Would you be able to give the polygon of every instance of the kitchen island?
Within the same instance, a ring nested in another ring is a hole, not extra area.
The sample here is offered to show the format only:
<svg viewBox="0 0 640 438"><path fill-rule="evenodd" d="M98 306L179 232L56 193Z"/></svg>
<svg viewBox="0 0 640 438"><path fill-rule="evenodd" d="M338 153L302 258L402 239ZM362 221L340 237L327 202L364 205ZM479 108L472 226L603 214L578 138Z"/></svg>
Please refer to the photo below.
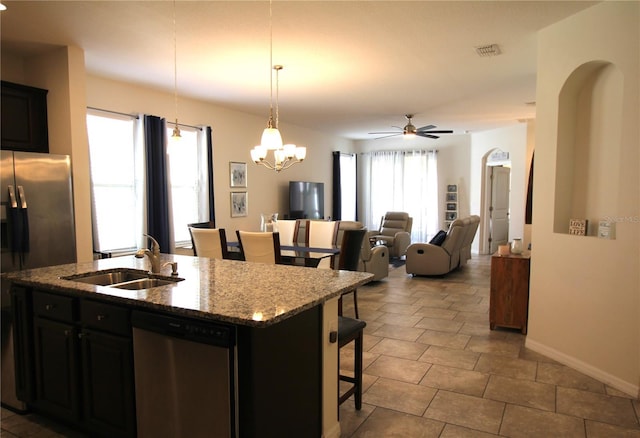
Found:
<svg viewBox="0 0 640 438"><path fill-rule="evenodd" d="M228 332L229 404L228 432L220 435L244 436L339 436L340 430L337 416L337 345L333 336L337 330L337 300L340 295L370 281L372 274L253 263L161 254L162 276L171 277L171 263L178 262L178 281L148 289L130 290L81 282L80 274L124 268L147 271L150 262L132 256L99 260L94 262L63 265L5 274L3 280L11 282L16 322L16 356L22 370L18 394L33 409L91 432L108 436L136 436L140 421L142 393L139 386L140 370L133 371L139 349L136 343L136 321L145 321L147 316L177 318L188 322L183 326L199 335L222 329ZM161 414L154 419L169 436L173 421ZM189 411L208 412L211 418L217 415L193 400ZM106 385L103 380L112 374L116 376ZM192 366L199 367L197 357Z"/></svg>

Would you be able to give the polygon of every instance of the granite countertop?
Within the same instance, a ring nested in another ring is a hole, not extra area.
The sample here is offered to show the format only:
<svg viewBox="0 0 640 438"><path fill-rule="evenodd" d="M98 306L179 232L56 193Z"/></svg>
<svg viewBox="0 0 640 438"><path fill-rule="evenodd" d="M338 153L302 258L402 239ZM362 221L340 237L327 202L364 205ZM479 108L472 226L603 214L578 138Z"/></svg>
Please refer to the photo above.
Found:
<svg viewBox="0 0 640 438"><path fill-rule="evenodd" d="M370 273L308 268L295 266L277 265L162 254L161 263L178 262L178 277L185 279L171 285L142 290L127 290L104 286L98 286L59 278L77 274L116 268L138 269L147 271L150 267L149 258L139 259L132 256L119 257L89 262L54 266L2 274L4 277L27 286L40 287L66 294L88 298L99 298L103 301L171 312L177 314L257 327L265 327L281 321L339 295L369 282L374 277ZM164 266L159 275L171 275L171 266Z"/></svg>

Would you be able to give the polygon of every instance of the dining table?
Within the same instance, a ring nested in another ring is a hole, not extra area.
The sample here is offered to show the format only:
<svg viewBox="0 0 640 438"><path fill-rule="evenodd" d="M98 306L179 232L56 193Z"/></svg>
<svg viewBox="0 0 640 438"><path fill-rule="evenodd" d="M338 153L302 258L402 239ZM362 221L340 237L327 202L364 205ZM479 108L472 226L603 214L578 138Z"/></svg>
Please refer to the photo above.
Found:
<svg viewBox="0 0 640 438"><path fill-rule="evenodd" d="M283 264L294 265L299 265L307 267L317 267L321 260L325 258L334 257L340 253L340 248L336 246L328 247L312 247L301 245L280 245L281 255L281 260ZM240 246L237 241L228 241L227 244L229 251L230 259L241 259Z"/></svg>

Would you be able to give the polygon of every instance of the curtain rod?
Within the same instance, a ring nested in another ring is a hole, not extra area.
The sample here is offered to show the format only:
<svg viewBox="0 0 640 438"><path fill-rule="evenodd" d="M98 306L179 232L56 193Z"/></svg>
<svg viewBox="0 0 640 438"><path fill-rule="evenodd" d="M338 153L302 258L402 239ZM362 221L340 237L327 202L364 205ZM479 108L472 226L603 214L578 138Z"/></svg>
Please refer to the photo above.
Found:
<svg viewBox="0 0 640 438"><path fill-rule="evenodd" d="M203 130L203 127L196 126L179 123L178 122L178 126L182 127L186 127L201 130ZM175 122L167 122L170 124L175 125Z"/></svg>
<svg viewBox="0 0 640 438"><path fill-rule="evenodd" d="M129 117L131 118L138 119L138 115L136 114L129 114L110 110L94 107L92 107L88 106L87 109L99 111L118 115Z"/></svg>
<svg viewBox="0 0 640 438"><path fill-rule="evenodd" d="M103 112L119 115L132 118L134 119L138 119L139 118L137 114L132 114L124 113L116 111L93 107L88 106L87 109ZM188 125L189 124L178 123L178 126L183 127L191 128L193 129L202 130L203 128L198 126ZM172 122L168 123L174 124L176 124Z"/></svg>
<svg viewBox="0 0 640 438"><path fill-rule="evenodd" d="M402 153L417 152L430 152L437 153L440 151L437 149L420 149L416 150L381 150L377 151L361 152L358 154L362 155L366 155L375 153L380 152L398 152Z"/></svg>

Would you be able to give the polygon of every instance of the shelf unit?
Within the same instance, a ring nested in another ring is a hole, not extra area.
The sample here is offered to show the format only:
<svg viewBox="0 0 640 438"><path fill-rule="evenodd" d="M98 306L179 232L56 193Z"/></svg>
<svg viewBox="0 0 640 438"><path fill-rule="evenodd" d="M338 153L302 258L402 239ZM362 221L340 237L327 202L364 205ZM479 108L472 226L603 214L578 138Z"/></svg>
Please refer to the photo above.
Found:
<svg viewBox="0 0 640 438"><path fill-rule="evenodd" d="M458 186L454 184L448 184L445 198L444 213L444 221L445 229L448 229L450 225L458 216Z"/></svg>

